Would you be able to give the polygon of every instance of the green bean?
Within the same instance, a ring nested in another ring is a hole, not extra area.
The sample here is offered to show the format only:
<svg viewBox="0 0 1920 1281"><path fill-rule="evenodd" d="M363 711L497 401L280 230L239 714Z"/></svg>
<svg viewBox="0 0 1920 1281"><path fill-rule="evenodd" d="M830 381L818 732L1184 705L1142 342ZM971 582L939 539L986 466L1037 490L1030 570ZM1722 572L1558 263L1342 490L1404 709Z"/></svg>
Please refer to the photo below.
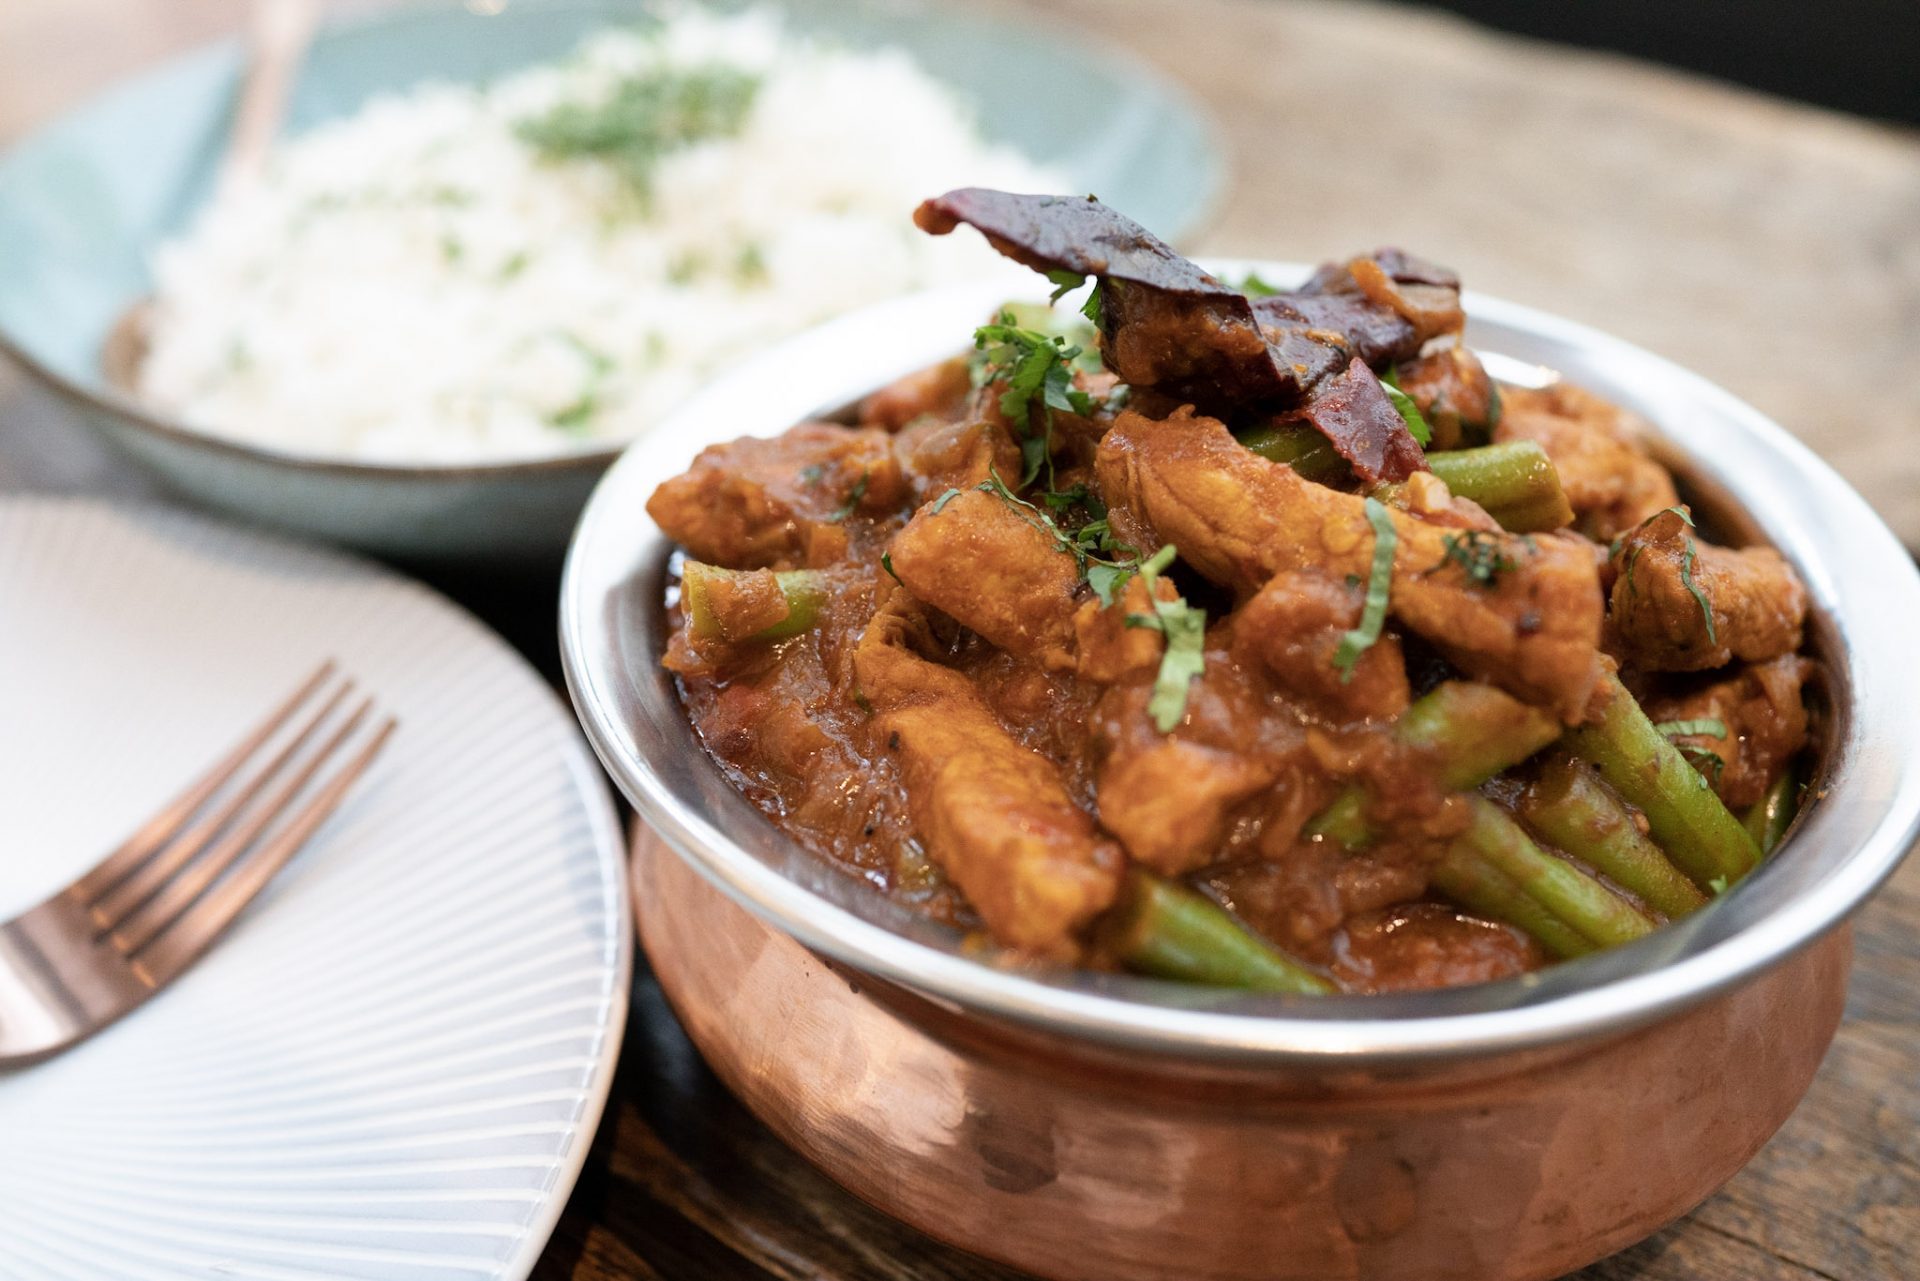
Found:
<svg viewBox="0 0 1920 1281"><path fill-rule="evenodd" d="M1449 791L1472 790L1503 770L1526 759L1558 737L1561 729L1555 718L1492 687L1472 682L1456 681L1441 684L1411 705L1402 715L1392 731L1397 742L1423 752L1433 760L1439 782ZM1363 848L1375 836L1366 812L1366 794L1359 785L1349 786L1306 828L1307 834L1335 841L1349 849Z"/></svg>
<svg viewBox="0 0 1920 1281"><path fill-rule="evenodd" d="M707 640L726 639L755 642L768 642L792 637L814 626L826 597L825 579L817 570L776 571L773 576L787 606L787 616L742 637L729 637L713 598L715 591L768 570L737 571L689 560L682 567L681 597L694 635Z"/></svg>
<svg viewBox="0 0 1920 1281"><path fill-rule="evenodd" d="M1559 849L1600 872L1669 918L1679 918L1705 905L1707 897L1670 862L1658 847L1641 831L1628 809L1587 766L1561 752L1548 757L1518 800L1518 814L1528 827Z"/></svg>
<svg viewBox="0 0 1920 1281"><path fill-rule="evenodd" d="M1554 958L1569 959L1598 950L1596 945L1526 893L1517 882L1465 845L1455 844L1431 871L1430 884L1458 905L1485 918L1510 925L1535 938Z"/></svg>
<svg viewBox="0 0 1920 1281"><path fill-rule="evenodd" d="M1469 449L1438 452L1428 455L1429 466L1455 496L1468 498L1480 505L1505 528L1514 532L1539 532L1563 527L1573 521L1573 512L1563 490L1557 469L1540 444L1527 440L1515 440Z"/></svg>
<svg viewBox="0 0 1920 1281"><path fill-rule="evenodd" d="M1659 732L1618 678L1610 672L1601 689L1601 719L1569 731L1563 741L1572 753L1593 765L1624 801L1641 811L1648 821L1651 837L1672 862L1702 890L1733 883L1750 871L1760 857L1757 845L1744 826L1730 814L1710 785L1666 736Z"/></svg>
<svg viewBox="0 0 1920 1281"><path fill-rule="evenodd" d="M1103 941L1130 969L1153 976L1221 987L1315 995L1335 991L1330 981L1252 933L1207 896L1136 867L1128 875L1119 901L1103 922Z"/></svg>
<svg viewBox="0 0 1920 1281"><path fill-rule="evenodd" d="M1272 423L1240 432L1236 438L1250 450L1272 461L1288 465L1306 479L1320 483L1334 483L1352 475L1349 466L1323 435L1302 423Z"/></svg>
<svg viewBox="0 0 1920 1281"><path fill-rule="evenodd" d="M1506 875L1537 903L1599 947L1612 946L1644 937L1656 923L1596 878L1565 860L1541 850L1506 812L1482 796L1470 797L1471 819L1469 827L1450 845L1447 860L1477 858Z"/></svg>
<svg viewBox="0 0 1920 1281"><path fill-rule="evenodd" d="M1787 764L1771 783L1763 797L1750 808L1744 818L1743 824L1763 857L1772 853L1784 837L1799 808L1801 780L1797 761Z"/></svg>
<svg viewBox="0 0 1920 1281"><path fill-rule="evenodd" d="M1467 449L1429 452L1427 464L1454 495L1475 501L1509 531L1523 533L1564 528L1574 517L1553 462L1537 442L1518 440ZM1352 478L1350 468L1323 435L1300 423L1271 423L1240 432L1236 438L1252 451L1273 461L1289 465L1305 478L1320 483L1335 483ZM1375 492L1387 502L1399 489L1393 485Z"/></svg>

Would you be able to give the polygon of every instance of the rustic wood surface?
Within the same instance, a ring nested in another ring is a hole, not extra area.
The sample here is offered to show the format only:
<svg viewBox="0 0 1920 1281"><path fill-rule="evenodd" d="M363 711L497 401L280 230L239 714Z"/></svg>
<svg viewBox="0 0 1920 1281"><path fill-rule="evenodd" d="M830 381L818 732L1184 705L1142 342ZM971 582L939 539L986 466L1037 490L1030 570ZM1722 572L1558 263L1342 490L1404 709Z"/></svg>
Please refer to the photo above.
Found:
<svg viewBox="0 0 1920 1281"><path fill-rule="evenodd" d="M1368 4L1253 3L1249 0L1002 0L997 8L1045 10L1056 23L1092 22L1187 82L1218 115L1237 179L1201 249L1307 259L1365 244L1400 242L1458 267L1473 286L1584 320L1641 342L1730 386L1812 442L1870 497L1910 545L1920 545L1920 403L1911 393L1910 346L1920 332L1920 139L1619 60L1493 36L1447 18ZM640 1278L798 1281L1015 1281L1014 1274L933 1244L842 1193L753 1121L703 1067L643 970L611 1103L580 1184L534 1276L540 1281ZM1772 1144L1716 1198L1652 1240L1579 1274L1579 1281L1889 1281L1920 1273L1920 861L1913 863L1862 914L1848 1018L1808 1099ZM111 78L236 25L240 0L5 0L0 5L0 143ZM65 427L52 403L0 367L0 488L142 495L146 484ZM552 582L438 578L437 583L494 623L551 675Z"/></svg>

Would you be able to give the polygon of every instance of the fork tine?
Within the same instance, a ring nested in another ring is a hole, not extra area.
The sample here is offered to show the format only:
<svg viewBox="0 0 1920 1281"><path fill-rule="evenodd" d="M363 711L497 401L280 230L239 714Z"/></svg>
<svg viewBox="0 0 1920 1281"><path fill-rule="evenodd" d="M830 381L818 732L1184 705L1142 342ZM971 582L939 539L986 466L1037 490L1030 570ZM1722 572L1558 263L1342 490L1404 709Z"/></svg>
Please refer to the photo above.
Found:
<svg viewBox="0 0 1920 1281"><path fill-rule="evenodd" d="M262 744L274 735L336 670L335 660L329 658L231 751L132 834L127 841L74 883L70 890L89 904L130 875L243 766Z"/></svg>
<svg viewBox="0 0 1920 1281"><path fill-rule="evenodd" d="M376 758L399 725L396 719L388 716L359 751L321 786L320 790L290 819L287 826L239 860L229 876L195 901L132 958L132 968L155 983L169 982L203 953L276 876L340 804L351 788Z"/></svg>
<svg viewBox="0 0 1920 1281"><path fill-rule="evenodd" d="M373 698L365 698L295 771L200 856L176 861L170 848L151 866L171 864L175 871L113 925L102 924L102 934L112 934L115 945L128 954L136 953L189 908L291 804L373 709ZM253 791L263 787L269 779L263 778L252 784ZM318 721L305 728L308 735L317 727ZM266 774L278 769L281 761L276 761Z"/></svg>
<svg viewBox="0 0 1920 1281"><path fill-rule="evenodd" d="M259 769L218 806L172 840L163 840L139 867L90 905L90 913L102 934L115 929L189 864L287 765L353 689L353 682L347 679Z"/></svg>

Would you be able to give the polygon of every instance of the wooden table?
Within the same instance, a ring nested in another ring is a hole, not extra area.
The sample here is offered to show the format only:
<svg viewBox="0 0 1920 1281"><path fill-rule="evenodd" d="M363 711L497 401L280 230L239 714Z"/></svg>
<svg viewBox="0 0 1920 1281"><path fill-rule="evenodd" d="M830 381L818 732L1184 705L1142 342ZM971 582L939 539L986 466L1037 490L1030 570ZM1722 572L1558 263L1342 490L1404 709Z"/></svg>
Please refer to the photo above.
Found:
<svg viewBox="0 0 1920 1281"><path fill-rule="evenodd" d="M1001 0L997 8L1044 8L1055 22L1094 24L1187 82L1217 113L1239 180L1199 249L1306 259L1379 243L1403 243L1457 267L1474 287L1551 309L1635 339L1726 384L1801 434L1851 477L1911 545L1920 546L1920 404L1911 370L1920 324L1920 139L1630 63L1511 40L1413 9L1239 0L1070 0L1044 5ZM637 1277L846 1281L1016 1281L1011 1273L935 1245L841 1193L754 1122L705 1069L643 971L609 1110L578 1188L534 1276L544 1281ZM1580 1274L1581 1281L1888 1281L1920 1274L1920 860L1863 912L1847 1021L1807 1101L1761 1157L1699 1211L1643 1245ZM0 141L111 77L236 24L239 0L8 0L0 6ZM67 429L47 401L0 368L0 488L139 495L145 484ZM437 578L553 674L552 582Z"/></svg>

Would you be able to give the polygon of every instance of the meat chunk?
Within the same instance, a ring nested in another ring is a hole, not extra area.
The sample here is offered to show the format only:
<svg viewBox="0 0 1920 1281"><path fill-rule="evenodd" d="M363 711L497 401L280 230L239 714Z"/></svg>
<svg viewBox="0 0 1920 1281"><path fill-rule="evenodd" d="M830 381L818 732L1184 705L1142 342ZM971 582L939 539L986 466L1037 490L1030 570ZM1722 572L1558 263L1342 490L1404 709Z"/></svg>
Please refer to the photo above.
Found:
<svg viewBox="0 0 1920 1281"><path fill-rule="evenodd" d="M1333 663L1343 636L1360 623L1365 593L1359 585L1335 581L1312 569L1284 571L1275 575L1237 614L1235 633L1241 644L1268 667L1284 687L1318 711L1336 720L1390 719L1403 712L1411 699L1402 648L1397 638L1384 634L1353 666L1346 676Z"/></svg>
<svg viewBox="0 0 1920 1281"><path fill-rule="evenodd" d="M1232 628L1217 626L1209 636L1204 671L1189 687L1185 717L1172 735L1159 732L1148 711L1151 681L1137 681L1109 689L1096 706L1091 724L1100 761L1096 773L1100 825L1120 839L1134 859L1167 875L1180 875L1218 860L1235 820L1262 813L1265 825L1285 830L1284 845L1319 803L1323 793L1313 782L1308 736L1295 711L1274 695L1257 668L1231 661Z"/></svg>
<svg viewBox="0 0 1920 1281"><path fill-rule="evenodd" d="M1303 288L1302 294L1359 295L1377 307L1388 310L1410 324L1414 332L1411 355L1430 339L1460 332L1465 320L1459 294L1459 281L1456 275L1393 249L1382 249L1371 255L1321 267Z"/></svg>
<svg viewBox="0 0 1920 1281"><path fill-rule="evenodd" d="M1643 448L1644 424L1639 418L1583 390L1562 383L1540 390L1510 388L1504 393L1501 419L1494 433L1495 440L1533 440L1547 453L1559 473L1563 489L1576 515L1576 530L1602 544L1679 501L1670 476Z"/></svg>
<svg viewBox="0 0 1920 1281"><path fill-rule="evenodd" d="M1375 538L1360 497L1314 484L1240 446L1220 422L1184 412L1160 421L1122 413L1101 445L1097 470L1116 530L1136 547L1175 543L1184 562L1247 598L1284 570L1314 570L1336 581L1368 579ZM1390 611L1411 630L1437 645L1461 669L1555 712L1570 724L1581 717L1597 678L1602 601L1594 556L1581 540L1560 535L1515 536L1479 531L1497 572L1474 577L1457 553L1462 533L1405 513L1391 512L1397 542L1391 584Z"/></svg>
<svg viewBox="0 0 1920 1281"><path fill-rule="evenodd" d="M1814 662L1790 653L1770 661L1747 666L1728 677L1686 692L1653 697L1646 701L1647 714L1660 724L1717 722L1726 732L1677 735L1676 740L1730 808L1741 809L1758 802L1779 772L1806 746L1809 722L1802 689L1817 669Z"/></svg>
<svg viewBox="0 0 1920 1281"><path fill-rule="evenodd" d="M971 377L965 357L956 357L907 374L868 396L861 403L858 415L860 425L897 431L919 418L930 416L946 420L956 417L971 393Z"/></svg>
<svg viewBox="0 0 1920 1281"><path fill-rule="evenodd" d="M922 502L951 488L970 489L996 474L1003 477L1018 476L1023 462L1019 448L1002 425L983 419L948 422L929 421L905 427L896 438L896 453L911 478L916 496Z"/></svg>
<svg viewBox="0 0 1920 1281"><path fill-rule="evenodd" d="M887 433L876 429L852 429L829 423L804 423L774 438L745 438L702 450L688 471L663 483L648 501L647 510L664 532L696 559L733 568L827 564L845 548L844 534L835 527L849 516L892 511L907 499L908 485Z"/></svg>
<svg viewBox="0 0 1920 1281"><path fill-rule="evenodd" d="M1114 684L1147 675L1156 669L1166 644L1160 630L1130 624L1129 617L1153 613L1144 577L1130 577L1111 605L1104 605L1095 597L1083 602L1074 617L1077 673L1082 681L1100 684ZM1172 601L1178 597L1178 589L1166 578L1155 578L1154 593L1162 600Z"/></svg>
<svg viewBox="0 0 1920 1281"><path fill-rule="evenodd" d="M1416 904L1364 913L1347 923L1335 945L1334 971L1348 990L1374 992L1418 990L1490 982L1539 968L1546 959L1540 948L1517 929L1465 916L1439 904Z"/></svg>
<svg viewBox="0 0 1920 1281"><path fill-rule="evenodd" d="M1608 647L1627 664L1651 671L1684 672L1718 668L1735 658L1758 663L1799 649L1807 606L1806 591L1791 566L1771 548L1726 549L1700 541L1682 508L1664 510L1619 539L1611 556L1615 576L1608 619Z"/></svg>
<svg viewBox="0 0 1920 1281"><path fill-rule="evenodd" d="M1206 883L1261 933L1295 954L1323 963L1338 963L1341 926L1355 915L1418 897L1427 885L1428 875L1424 861L1400 857L1400 849L1349 855L1330 843L1299 842L1278 857L1243 860L1206 872Z"/></svg>
<svg viewBox="0 0 1920 1281"><path fill-rule="evenodd" d="M1073 803L1055 767L1040 754L1018 744L994 716L966 675L927 660L914 647L925 642L925 622L905 592L897 590L870 622L855 651L854 666L860 689L874 710L871 733L877 752L893 760L905 784L909 813L932 861L963 891L998 942L1037 955L1070 961L1079 954L1078 931L1114 901L1125 864L1118 845L1098 833L1091 817Z"/></svg>
<svg viewBox="0 0 1920 1281"><path fill-rule="evenodd" d="M919 601L935 606L1003 650L1061 671L1074 667L1074 625L1080 576L1077 562L1031 517L992 492L971 489L925 504L891 542L888 559L897 578Z"/></svg>

